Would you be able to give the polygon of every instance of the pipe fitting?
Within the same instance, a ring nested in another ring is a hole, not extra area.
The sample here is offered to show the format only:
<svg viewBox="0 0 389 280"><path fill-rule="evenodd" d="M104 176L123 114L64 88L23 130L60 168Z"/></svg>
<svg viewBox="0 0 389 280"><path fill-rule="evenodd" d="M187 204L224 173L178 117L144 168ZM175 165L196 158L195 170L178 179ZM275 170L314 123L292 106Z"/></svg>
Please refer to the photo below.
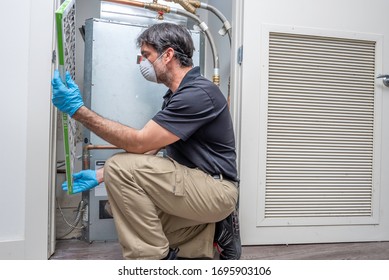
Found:
<svg viewBox="0 0 389 280"><path fill-rule="evenodd" d="M177 3L182 6L185 10L193 14L196 14L196 7L195 7L190 3L188 2L190 1L184 0L165 0L168 2L172 2Z"/></svg>
<svg viewBox="0 0 389 280"><path fill-rule="evenodd" d="M220 86L220 75L213 75L213 82L215 85Z"/></svg>
<svg viewBox="0 0 389 280"><path fill-rule="evenodd" d="M188 0L189 4L190 4L194 7L196 8L200 8L201 6L201 2L196 0Z"/></svg>
<svg viewBox="0 0 389 280"><path fill-rule="evenodd" d="M196 14L196 8L189 3L188 1L182 0L178 0L175 2L178 2L184 9L193 14Z"/></svg>
<svg viewBox="0 0 389 280"><path fill-rule="evenodd" d="M164 5L156 3L144 3L144 8L155 11L159 12L170 13L171 9L169 6Z"/></svg>

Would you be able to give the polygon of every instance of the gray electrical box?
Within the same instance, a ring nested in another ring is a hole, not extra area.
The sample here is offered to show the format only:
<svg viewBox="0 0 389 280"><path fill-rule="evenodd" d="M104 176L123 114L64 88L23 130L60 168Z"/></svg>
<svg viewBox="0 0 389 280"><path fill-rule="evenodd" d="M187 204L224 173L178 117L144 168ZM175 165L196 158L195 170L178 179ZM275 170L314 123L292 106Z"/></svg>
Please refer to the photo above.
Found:
<svg viewBox="0 0 389 280"><path fill-rule="evenodd" d="M161 108L164 94L168 90L164 85L149 82L144 79L139 70L139 61L140 51L136 46L136 40L138 36L148 26L142 25L137 25L100 19L90 19L86 21L85 32L84 98L86 106L104 117L138 129L143 127ZM84 237L87 241L102 240L116 240L117 236L113 220L105 207L108 199L104 183L82 195L87 204L87 212L84 216L84 223L86 227ZM124 151L103 148L109 144L90 131L84 130L84 151L89 147L99 147L90 149L84 157L84 168L96 169L101 168L106 160L115 153ZM192 37L195 44L195 52L193 58L195 65L200 65L203 42L201 34L197 31L192 31Z"/></svg>

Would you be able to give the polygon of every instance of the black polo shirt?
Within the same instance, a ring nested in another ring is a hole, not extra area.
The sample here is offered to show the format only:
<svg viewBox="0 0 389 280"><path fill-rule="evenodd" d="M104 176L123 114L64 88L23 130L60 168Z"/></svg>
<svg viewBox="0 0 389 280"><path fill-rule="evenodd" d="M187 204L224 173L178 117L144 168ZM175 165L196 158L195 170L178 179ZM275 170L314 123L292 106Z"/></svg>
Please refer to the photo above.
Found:
<svg viewBox="0 0 389 280"><path fill-rule="evenodd" d="M231 117L225 97L217 86L207 79L200 75L200 67L195 67L186 74L174 95L169 89L164 98L164 102L161 110L153 118L154 121L180 138L180 140L166 147L167 155L182 164L191 168L198 168L211 175L222 174L226 179L237 181L235 141L233 127Z"/></svg>

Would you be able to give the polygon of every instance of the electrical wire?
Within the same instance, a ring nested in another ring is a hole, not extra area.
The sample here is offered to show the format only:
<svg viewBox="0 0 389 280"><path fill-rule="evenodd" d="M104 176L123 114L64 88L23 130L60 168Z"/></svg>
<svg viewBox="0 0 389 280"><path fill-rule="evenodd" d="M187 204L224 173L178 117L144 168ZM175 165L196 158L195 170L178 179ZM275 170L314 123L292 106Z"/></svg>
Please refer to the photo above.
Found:
<svg viewBox="0 0 389 280"><path fill-rule="evenodd" d="M86 205L84 201L82 199L78 205L77 210L77 214L73 223L71 225L71 223L67 221L58 201L58 199L56 199L59 211L60 211L62 218L68 226L69 228L66 232L56 239L62 239L68 235L76 229L80 229L79 230L86 228L85 227L83 224L81 227L77 227L81 219L82 215L85 210Z"/></svg>

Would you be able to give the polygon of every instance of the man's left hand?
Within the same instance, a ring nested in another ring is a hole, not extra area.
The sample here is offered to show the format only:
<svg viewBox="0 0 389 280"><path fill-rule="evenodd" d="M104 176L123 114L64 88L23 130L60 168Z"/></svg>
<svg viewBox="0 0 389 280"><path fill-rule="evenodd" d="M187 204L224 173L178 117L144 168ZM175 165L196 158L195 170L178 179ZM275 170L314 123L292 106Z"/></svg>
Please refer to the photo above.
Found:
<svg viewBox="0 0 389 280"><path fill-rule="evenodd" d="M83 170L79 172L74 174L73 175L73 187L72 194L74 194L86 191L91 189L99 185L99 183L97 177L96 170ZM68 186L67 181L62 184L62 188L64 191L68 191Z"/></svg>

